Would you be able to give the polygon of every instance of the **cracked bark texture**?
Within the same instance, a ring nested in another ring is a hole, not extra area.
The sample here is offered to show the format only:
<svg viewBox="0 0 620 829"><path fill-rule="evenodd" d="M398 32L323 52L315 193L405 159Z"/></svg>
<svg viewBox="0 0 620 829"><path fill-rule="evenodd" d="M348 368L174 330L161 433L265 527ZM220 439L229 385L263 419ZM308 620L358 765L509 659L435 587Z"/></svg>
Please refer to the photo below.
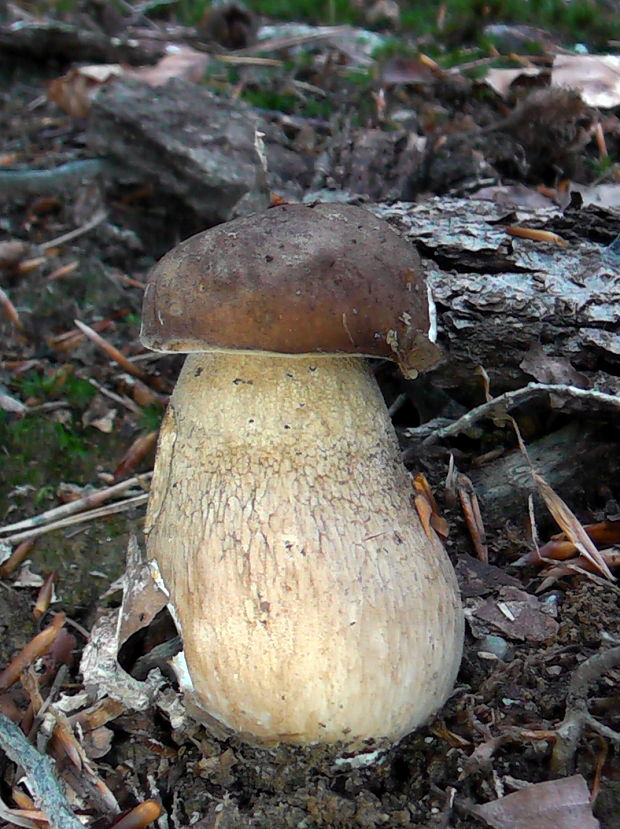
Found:
<svg viewBox="0 0 620 829"><path fill-rule="evenodd" d="M620 391L620 255L611 244L620 235L620 215L595 207L563 212L558 208L508 210L491 202L462 199L434 198L419 204L403 203L372 205L372 211L396 225L417 247L426 262L428 279L438 310L439 343L447 354L444 364L430 374L432 381L447 388L482 386L472 371L478 364L483 366L491 376L493 394L526 384L533 377L520 366L532 345L540 344L547 356L565 358L586 377L592 388L611 393ZM569 243L566 247L514 237L506 233L506 225L517 225L555 231Z"/></svg>
<svg viewBox="0 0 620 829"><path fill-rule="evenodd" d="M364 361L355 358L254 356L219 353L188 356L162 428L146 526L148 556L156 558L177 618L193 683L206 711L225 725L271 742L342 741L353 748L367 739L394 741L412 730L444 702L453 686L460 659L463 623L454 573L440 541L426 535L413 505L411 482L401 462L397 442L378 387Z"/></svg>

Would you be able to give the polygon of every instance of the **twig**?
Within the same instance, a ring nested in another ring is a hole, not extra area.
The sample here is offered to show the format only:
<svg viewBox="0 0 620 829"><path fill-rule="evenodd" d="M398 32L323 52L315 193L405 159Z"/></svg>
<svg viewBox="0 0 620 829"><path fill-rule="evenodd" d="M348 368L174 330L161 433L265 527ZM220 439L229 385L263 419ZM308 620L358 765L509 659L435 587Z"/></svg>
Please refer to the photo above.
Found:
<svg viewBox="0 0 620 829"><path fill-rule="evenodd" d="M142 409L130 399L124 396L119 395L109 390L92 378L89 378L89 383L94 387L103 395L115 402L123 406L135 414L142 415Z"/></svg>
<svg viewBox="0 0 620 829"><path fill-rule="evenodd" d="M93 229L106 219L108 213L102 209L95 213L93 217L82 226L44 243L38 246L44 251L64 244L88 232Z"/></svg>
<svg viewBox="0 0 620 829"><path fill-rule="evenodd" d="M572 767L578 742L585 727L589 727L602 736L620 744L620 733L604 725L594 718L587 709L587 700L589 687L608 671L620 665L620 645L598 653L585 660L575 671L571 679L567 696L565 717L556 730L556 739L551 760L552 771L564 775L569 774Z"/></svg>
<svg viewBox="0 0 620 829"><path fill-rule="evenodd" d="M57 521L51 523L45 526L36 528L12 535L2 539L3 543L13 544L26 539L34 538L52 531L73 525L94 520L103 517L129 510L146 502L149 494L145 493L114 504L91 510Z"/></svg>
<svg viewBox="0 0 620 829"><path fill-rule="evenodd" d="M53 508L30 518L0 528L0 533L8 533L40 526L50 522L97 506L136 485L141 485L152 477L152 471L142 475L133 477L101 490L92 492L87 495L58 507Z"/></svg>
<svg viewBox="0 0 620 829"><path fill-rule="evenodd" d="M585 390L573 386L561 384L529 383L526 387L510 391L490 400L471 410L449 425L435 431L424 439L422 446L428 446L436 443L448 437L452 437L467 431L480 419L490 417L497 411L503 414L510 409L532 398L542 394L552 394L565 398L596 402L603 406L620 410L620 398L615 396L594 390ZM406 431L406 435L415 437L415 429Z"/></svg>
<svg viewBox="0 0 620 829"><path fill-rule="evenodd" d="M252 55L259 52L272 51L277 51L324 40L348 35L353 31L351 27L347 25L342 26L322 27L317 31L306 34L263 40L249 46L244 49L236 50L235 55Z"/></svg>
<svg viewBox="0 0 620 829"><path fill-rule="evenodd" d="M247 65L266 66L279 67L283 66L283 61L277 59L260 57L247 55L236 55L222 54L212 56L215 60L229 64L236 65Z"/></svg>
<svg viewBox="0 0 620 829"><path fill-rule="evenodd" d="M54 776L49 758L39 753L28 741L21 730L6 716L0 712L0 744L10 759L23 769L28 779L28 784L36 803L45 814L52 829L83 829L83 825L75 816Z"/></svg>
<svg viewBox="0 0 620 829"><path fill-rule="evenodd" d="M92 328L76 319L74 322L81 332L85 335L111 359L120 365L126 372L147 382L152 379L144 372L133 364L117 349L109 343Z"/></svg>

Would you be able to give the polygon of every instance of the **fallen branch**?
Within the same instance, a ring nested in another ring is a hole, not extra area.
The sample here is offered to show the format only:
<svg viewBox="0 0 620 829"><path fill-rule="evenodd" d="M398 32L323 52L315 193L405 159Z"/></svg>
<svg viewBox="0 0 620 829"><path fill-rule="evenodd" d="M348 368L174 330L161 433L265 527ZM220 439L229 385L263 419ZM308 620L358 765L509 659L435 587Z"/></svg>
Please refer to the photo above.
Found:
<svg viewBox="0 0 620 829"><path fill-rule="evenodd" d="M28 785L36 803L45 814L51 829L83 829L82 823L76 818L63 793L53 773L49 758L39 753L28 741L21 730L6 716L0 712L0 745L11 760L23 769L28 781Z"/></svg>
<svg viewBox="0 0 620 829"><path fill-rule="evenodd" d="M36 170L0 171L0 189L5 197L39 196L43 192L64 192L68 188L93 179L100 175L116 178L119 174L120 168L118 164L104 158L91 159L68 162L54 169L42 170Z"/></svg>
<svg viewBox="0 0 620 829"><path fill-rule="evenodd" d="M134 486L142 485L152 477L152 471L142 475L133 477L101 490L90 493L81 498L51 509L32 517L0 528L0 534L2 534L39 527L62 518L84 511L97 506Z"/></svg>
<svg viewBox="0 0 620 829"><path fill-rule="evenodd" d="M64 244L88 232L96 227L107 218L107 212L102 209L96 212L88 222L77 228L51 240L38 246L44 251Z"/></svg>
<svg viewBox="0 0 620 829"><path fill-rule="evenodd" d="M53 522L45 526L36 528L12 535L2 539L2 543L7 544L14 544L24 540L34 538L57 529L61 529L68 526L90 521L128 510L145 503L148 498L148 493L144 493L124 500L120 502L96 509L91 510L63 519Z"/></svg>
<svg viewBox="0 0 620 829"><path fill-rule="evenodd" d="M551 394L567 399L578 399L584 401L591 401L600 407L620 410L620 397L593 390L582 389L574 386L560 384L530 383L525 387L507 392L482 404L463 415L455 421L444 427L436 430L424 438L422 445L426 447L434 444L449 437L453 437L470 430L476 422L484 418L493 418L499 415L505 415L511 409L531 399L544 394ZM417 429L406 429L404 434L408 437L415 437Z"/></svg>
<svg viewBox="0 0 620 829"><path fill-rule="evenodd" d="M578 743L585 728L590 728L602 736L620 744L620 733L604 725L591 715L587 708L587 702L589 687L598 680L608 671L620 665L620 645L598 653L585 660L575 671L571 679L567 696L565 717L556 730L556 738L551 759L551 768L554 773L560 775L570 775Z"/></svg>

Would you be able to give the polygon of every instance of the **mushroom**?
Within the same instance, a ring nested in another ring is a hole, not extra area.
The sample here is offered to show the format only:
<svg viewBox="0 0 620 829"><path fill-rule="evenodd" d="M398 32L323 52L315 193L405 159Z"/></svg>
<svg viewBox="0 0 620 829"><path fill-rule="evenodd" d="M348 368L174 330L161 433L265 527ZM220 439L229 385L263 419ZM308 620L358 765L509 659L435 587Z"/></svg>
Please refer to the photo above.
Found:
<svg viewBox="0 0 620 829"><path fill-rule="evenodd" d="M381 393L363 355L394 358L409 376L437 361L428 295L417 252L390 225L356 205L283 205L215 227L178 244L153 269L145 293L141 341L152 350L188 353L162 425L146 521L147 555L157 563L181 637L196 699L209 715L247 739L268 743L341 743L350 749L393 743L425 721L451 694L462 652L463 620L454 572L438 537L424 530L413 503L413 491Z"/></svg>

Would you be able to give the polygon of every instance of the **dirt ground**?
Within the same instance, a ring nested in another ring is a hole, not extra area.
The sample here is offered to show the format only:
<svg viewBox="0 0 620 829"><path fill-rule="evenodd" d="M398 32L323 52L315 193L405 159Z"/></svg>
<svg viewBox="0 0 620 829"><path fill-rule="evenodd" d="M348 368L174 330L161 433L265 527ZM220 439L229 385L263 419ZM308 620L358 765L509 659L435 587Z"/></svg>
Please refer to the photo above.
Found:
<svg viewBox="0 0 620 829"><path fill-rule="evenodd" d="M582 697L568 686L585 660L620 643L620 590L615 582L582 570L565 572L545 585L538 566L515 564L529 549L527 514L512 515L488 532L488 564L477 559L461 509L445 495L446 452L411 459L411 471L424 470L451 530L446 544L462 590L467 622L464 657L454 693L435 719L366 767L358 768L329 749L253 748L233 736L221 738L179 711L179 691L165 659L150 663L163 668L165 680L155 703L139 711L92 698L68 715L74 728L82 710L83 766L79 771L70 753L52 744L58 772L72 790L72 807L94 828L111 826L115 810L124 811L149 798L164 805L160 827L409 827L543 827L533 812L495 822L475 814L476 807L535 784L581 774L596 796L592 810L604 829L620 825L620 772L617 737L620 667L613 663L594 673ZM103 179L51 194L0 197L0 241L22 240L25 251L1 270L1 285L19 315L18 324L8 310L0 320L0 391L29 409L0 411L0 522L7 526L83 494L86 486L104 487L152 469L156 432L183 358L148 354L138 340L143 280L154 261L181 238L200 228L199 216L171 205L156 187ZM77 695L84 690L79 665L86 638L100 618L119 607L127 546L133 532L141 539L144 504L41 535L24 554L31 563L0 574L0 666L5 666L50 620L51 611L66 613L65 641L37 662L26 679L0 693L0 711L31 729L34 694ZM45 83L67 67L53 61L42 68L24 57L0 60L0 153L23 167L53 168L67 161L89 157L84 120L72 118L45 98ZM454 152L421 162L415 174L390 155L384 178L410 198L465 187L453 168ZM482 96L469 98L471 87L448 80L423 93L424 108L447 109L480 126L504 116ZM528 154L527 140L512 133L509 143L484 144L501 175L533 187L531 178L553 187L557 159L549 166L530 156L526 172L507 163L518 141ZM618 481L602 481L569 506L584 523L619 521ZM377 376L406 449L405 430L426 419L389 369L377 365ZM455 440L451 445L465 469L487 451L513 451L516 442L489 420L478 435ZM164 616L126 645L119 661L127 670L175 634L171 618ZM341 130L330 146L336 188L359 184L360 159L352 161L350 135ZM558 729L576 702L587 701L588 711L607 731L583 723L573 752L558 752ZM103 349L73 326L75 318L93 327L145 375L129 376ZM18 778L14 765L0 755L0 797L15 809ZM590 144L570 152L569 174L590 184L587 161L595 152ZM92 231L42 249L38 247L87 222L101 204L107 215ZM536 437L550 430L550 413L520 412L520 426ZM53 572L55 592L38 622L31 613L43 583ZM542 543L559 529L549 517L539 527ZM386 195L366 176L366 198L379 199ZM561 816L558 826L578 827L578 817ZM314 140L332 128L314 123ZM128 494L141 494L149 484L137 482ZM466 394L455 402L459 412L470 403ZM464 153L470 160L480 149L469 144ZM14 826L0 810L0 826ZM289 132L298 147L300 127Z"/></svg>

